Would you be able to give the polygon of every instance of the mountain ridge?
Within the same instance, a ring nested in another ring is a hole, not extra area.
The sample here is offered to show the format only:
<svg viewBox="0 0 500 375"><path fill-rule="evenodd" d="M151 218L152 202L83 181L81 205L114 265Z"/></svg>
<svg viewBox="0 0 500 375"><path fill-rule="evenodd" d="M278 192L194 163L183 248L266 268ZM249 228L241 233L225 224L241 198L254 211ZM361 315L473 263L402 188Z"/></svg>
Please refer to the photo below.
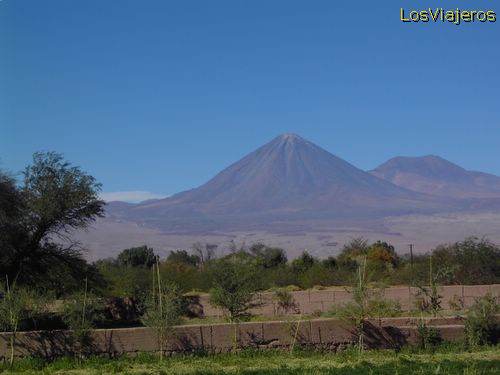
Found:
<svg viewBox="0 0 500 375"><path fill-rule="evenodd" d="M394 184L417 192L440 196L450 197L462 199L471 198L500 198L500 177L487 173L467 170L441 157L434 155L427 155L419 157L407 157L399 156L390 159L369 172L373 175L386 180Z"/></svg>

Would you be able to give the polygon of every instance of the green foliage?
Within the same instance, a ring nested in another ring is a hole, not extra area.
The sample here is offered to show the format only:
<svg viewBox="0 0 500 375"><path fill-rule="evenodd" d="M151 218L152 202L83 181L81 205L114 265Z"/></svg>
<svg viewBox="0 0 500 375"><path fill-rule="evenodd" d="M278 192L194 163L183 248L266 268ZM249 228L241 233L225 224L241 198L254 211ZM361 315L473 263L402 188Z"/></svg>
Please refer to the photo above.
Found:
<svg viewBox="0 0 500 375"><path fill-rule="evenodd" d="M141 266L137 267L125 267L112 260L103 260L95 263L97 268L104 279L106 287L102 290L102 294L108 297L129 297L135 300L140 305L144 304L147 295L151 289L151 271L146 268Z"/></svg>
<svg viewBox="0 0 500 375"><path fill-rule="evenodd" d="M200 260L199 256L191 254L190 254L185 250L179 250L175 251L171 251L167 258L167 262L182 264L189 266L196 267L200 264Z"/></svg>
<svg viewBox="0 0 500 375"><path fill-rule="evenodd" d="M418 291L416 295L415 304L419 311L429 313L436 317L442 309L441 302L442 304L442 296L438 292L437 285L433 284L429 287L423 286L418 286Z"/></svg>
<svg viewBox="0 0 500 375"><path fill-rule="evenodd" d="M202 269L194 266L183 263L177 263L168 260L160 263L160 270L162 279L166 282L176 285L181 291L186 292L193 290L199 290L208 291L211 284L211 275L210 270L206 267Z"/></svg>
<svg viewBox="0 0 500 375"><path fill-rule="evenodd" d="M456 312L460 312L460 311L464 310L465 306L465 302L463 297L457 295L453 295L451 299L448 302L450 309Z"/></svg>
<svg viewBox="0 0 500 375"><path fill-rule="evenodd" d="M37 358L28 358L17 361L9 368L0 362L0 372L6 370L10 373L77 374L136 374L205 374L209 375L222 374L262 374L266 375L299 374L359 375L372 374L376 375L401 374L498 374L500 349L496 347L479 348L472 351L466 351L460 346L439 345L430 351L416 348L404 348L398 351L388 350L365 351L361 357L357 351L347 350L339 352L312 350L296 350L285 355L283 350L275 349L258 350L252 349L241 350L235 353L223 353L214 355L200 354L177 355L166 358L161 363L152 353L137 353L137 355L112 358L97 356L79 362L73 358L61 358L50 362Z"/></svg>
<svg viewBox="0 0 500 375"><path fill-rule="evenodd" d="M182 295L174 284L167 284L160 287L162 291L152 294L146 303L145 313L142 320L145 325L163 331L169 330L174 326L181 322L181 315L184 307Z"/></svg>
<svg viewBox="0 0 500 375"><path fill-rule="evenodd" d="M10 344L10 363L12 364L14 357L14 350L16 342L16 335L21 326L23 320L35 317L44 307L41 299L34 293L24 288L17 288L14 286L10 286L7 278L4 285L0 284L0 331L7 332L11 332L9 346Z"/></svg>
<svg viewBox="0 0 500 375"><path fill-rule="evenodd" d="M236 262L232 259L222 259L213 265L212 271L213 273L213 285L210 291L210 303L221 308L226 312L228 317L231 322L237 321L249 317L249 310L255 306L254 299L254 295L258 287L258 278L255 269L252 265Z"/></svg>
<svg viewBox="0 0 500 375"><path fill-rule="evenodd" d="M350 261L354 261L363 259L367 255L369 247L368 241L365 239L360 237L358 238L354 238L344 245L338 257L338 260L343 263L346 263Z"/></svg>
<svg viewBox="0 0 500 375"><path fill-rule="evenodd" d="M216 253L218 246L214 244L207 243L203 244L199 242L193 244L192 249L193 253L198 257L200 267L204 269L205 265L216 258Z"/></svg>
<svg viewBox="0 0 500 375"><path fill-rule="evenodd" d="M334 285L338 281L339 281L337 277L338 275L336 270L329 269L316 260L312 266L297 274L297 278L298 284L304 289L308 289L317 286L323 286Z"/></svg>
<svg viewBox="0 0 500 375"><path fill-rule="evenodd" d="M422 318L417 327L417 332L419 339L419 347L422 349L433 349L443 341L439 331L437 328L428 326Z"/></svg>
<svg viewBox="0 0 500 375"><path fill-rule="evenodd" d="M431 313L435 318L442 309L441 302L442 304L442 297L438 291L437 278L433 271L433 258L432 254L429 258L429 285L427 286L418 285L418 291L416 295L415 303L418 310L423 313L424 312Z"/></svg>
<svg viewBox="0 0 500 375"><path fill-rule="evenodd" d="M152 292L147 300L144 314L142 320L145 325L154 329L156 333L158 342L159 354L162 360L166 344L173 327L180 322L183 306L183 299L181 294L175 285L171 284L166 284L162 281L157 263L153 270L153 283Z"/></svg>
<svg viewBox="0 0 500 375"><path fill-rule="evenodd" d="M10 275L11 281L14 273L13 269L15 258L18 251L16 248L18 243L24 242L27 238L26 232L22 226L23 216L25 209L25 203L21 192L16 185L14 178L0 170L0 262L0 275L2 279L6 275Z"/></svg>
<svg viewBox="0 0 500 375"><path fill-rule="evenodd" d="M156 260L156 256L153 249L146 246L142 246L138 247L134 247L123 250L117 257L118 264L123 266L130 267L138 267L151 268L155 264Z"/></svg>
<svg viewBox="0 0 500 375"><path fill-rule="evenodd" d="M292 261L291 266L294 272L298 274L303 273L310 269L316 262L317 260L306 251L304 251L300 256Z"/></svg>
<svg viewBox="0 0 500 375"><path fill-rule="evenodd" d="M287 263L287 259L285 251L283 249L275 247L269 247L261 243L258 243L251 246L249 252L255 257L257 261L257 265L265 269L271 269L279 267L284 265Z"/></svg>
<svg viewBox="0 0 500 375"><path fill-rule="evenodd" d="M286 314L290 312L294 312L298 313L298 307L294 299L292 294L288 290L284 288L279 288L274 293L274 298L276 302L277 308L277 313L279 314L281 313Z"/></svg>
<svg viewBox="0 0 500 375"><path fill-rule="evenodd" d="M66 162L61 155L51 152L34 154L32 164L25 169L22 187L17 188L9 178L1 177L0 217L9 217L8 224L2 218L0 240L2 247L0 258L0 274L6 275L14 282L39 288L51 287L63 281L78 282L94 274L84 274L87 268L76 243L67 235L68 231L87 227L97 216L102 216L104 203L98 196L100 186L93 177ZM13 198L7 201L5 197Z"/></svg>
<svg viewBox="0 0 500 375"><path fill-rule="evenodd" d="M366 319L370 316L369 305L371 294L369 286L369 281L366 269L366 256L358 266L356 278L350 291L351 292L353 301L346 304L336 310L336 316L348 323L354 328L353 334L357 337L357 346L359 351L362 351L364 347L364 340L365 332L364 328Z"/></svg>
<svg viewBox="0 0 500 375"><path fill-rule="evenodd" d="M498 282L500 275L500 248L486 239L479 239L475 237L469 237L463 241L450 245L436 247L433 253L433 257L437 266L437 274L441 275L440 282L450 284L490 284Z"/></svg>
<svg viewBox="0 0 500 375"><path fill-rule="evenodd" d="M335 257L331 256L328 257L321 262L324 268L325 268L328 270L333 270L337 269L338 265L337 259Z"/></svg>
<svg viewBox="0 0 500 375"><path fill-rule="evenodd" d="M103 318L102 310L103 306L100 300L95 296L88 293L88 287L86 282L84 292L75 293L64 301L62 313L62 319L71 332L71 342L74 353L79 358L83 358L91 352L93 342L90 332L95 326L97 322Z"/></svg>
<svg viewBox="0 0 500 375"><path fill-rule="evenodd" d="M500 306L496 297L491 295L487 295L476 299L474 304L467 313L465 324L465 332L466 340L469 346L474 347L479 345L496 344L500 335L500 326L496 315L500 312Z"/></svg>
<svg viewBox="0 0 500 375"><path fill-rule="evenodd" d="M402 316L403 312L400 304L398 301L390 300L384 298L379 294L376 293L369 299L367 309L370 317L395 317Z"/></svg>

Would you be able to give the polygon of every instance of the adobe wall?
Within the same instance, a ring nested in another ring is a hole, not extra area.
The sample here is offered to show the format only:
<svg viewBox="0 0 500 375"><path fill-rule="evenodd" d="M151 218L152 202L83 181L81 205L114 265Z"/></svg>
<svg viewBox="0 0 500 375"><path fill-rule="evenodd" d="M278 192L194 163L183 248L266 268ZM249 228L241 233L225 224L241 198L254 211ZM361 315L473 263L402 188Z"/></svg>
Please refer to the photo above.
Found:
<svg viewBox="0 0 500 375"><path fill-rule="evenodd" d="M336 319L317 319L298 322L271 321L234 324L221 324L182 326L175 327L172 336L165 346L168 354L192 352L201 350L213 353L223 352L244 348L288 348L292 345L301 346L310 346L335 351L341 349L355 341L352 329L343 322ZM132 355L141 352L155 352L159 349L155 331L149 328L128 328L126 329L101 329L92 331L93 343L91 353L113 356L124 354ZM367 322L365 342L369 348L390 348L419 342L414 318L383 318ZM37 356L54 357L71 353L70 335L68 331L41 331L17 333L15 357ZM461 339L463 335L463 326L460 318L436 318L427 320L427 324L434 326L440 331L444 340L453 341ZM9 354L9 333L0 333L0 358L6 358Z"/></svg>
<svg viewBox="0 0 500 375"><path fill-rule="evenodd" d="M297 306L297 310L284 313L286 314L310 314L328 311L334 307L344 304L352 299L351 294L345 289L336 289L314 290L297 291L291 292ZM466 309L474 303L474 299L489 293L495 296L500 296L500 284L494 284L492 285L460 285L442 286L438 288L439 293L442 297L442 308L446 310L451 309L450 301L460 299ZM385 289L384 296L387 299L396 301L400 304L402 309L406 311L414 309L415 302L418 289L414 287L402 286L400 287L390 287ZM275 316L285 314L278 311L276 300L271 292L258 293L256 300L262 305L251 311L253 315L268 316ZM208 295L200 295L200 303L203 307L204 316L211 317L219 317L223 316L223 311L214 307L210 304Z"/></svg>

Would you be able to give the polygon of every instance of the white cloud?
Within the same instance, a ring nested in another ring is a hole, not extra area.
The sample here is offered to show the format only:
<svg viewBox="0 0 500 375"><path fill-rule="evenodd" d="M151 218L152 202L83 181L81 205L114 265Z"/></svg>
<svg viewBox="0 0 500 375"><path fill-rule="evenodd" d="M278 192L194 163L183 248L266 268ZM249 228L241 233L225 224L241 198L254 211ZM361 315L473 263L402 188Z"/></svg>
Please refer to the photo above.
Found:
<svg viewBox="0 0 500 375"><path fill-rule="evenodd" d="M132 203L136 203L147 200L152 199L161 199L167 197L164 195L158 194L146 191L119 191L115 192L102 192L99 197L106 202L115 201L120 201Z"/></svg>

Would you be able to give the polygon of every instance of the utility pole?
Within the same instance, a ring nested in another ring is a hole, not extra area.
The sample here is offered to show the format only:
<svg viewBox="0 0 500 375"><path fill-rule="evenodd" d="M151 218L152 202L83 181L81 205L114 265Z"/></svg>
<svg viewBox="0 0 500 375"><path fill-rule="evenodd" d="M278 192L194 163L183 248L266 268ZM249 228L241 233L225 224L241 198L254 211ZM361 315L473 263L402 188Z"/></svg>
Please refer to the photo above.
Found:
<svg viewBox="0 0 500 375"><path fill-rule="evenodd" d="M414 276L413 259L413 244L409 244L410 258L410 266L411 278L410 283L411 281L411 286L413 286Z"/></svg>
<svg viewBox="0 0 500 375"><path fill-rule="evenodd" d="M412 303L412 292L411 288L413 287L414 281L414 277L413 258L413 244L408 244L410 253L410 284L408 288L409 292L409 309L411 309Z"/></svg>

